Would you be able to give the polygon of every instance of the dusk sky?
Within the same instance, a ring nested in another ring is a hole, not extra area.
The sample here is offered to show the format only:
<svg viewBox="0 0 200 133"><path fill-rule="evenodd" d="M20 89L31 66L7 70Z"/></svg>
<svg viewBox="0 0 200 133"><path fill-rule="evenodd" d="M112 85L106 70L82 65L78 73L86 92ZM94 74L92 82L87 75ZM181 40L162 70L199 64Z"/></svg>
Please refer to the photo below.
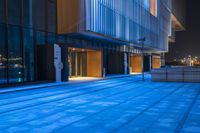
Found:
<svg viewBox="0 0 200 133"><path fill-rule="evenodd" d="M186 21L186 31L178 32L176 34L176 42L169 45L169 52L166 57L167 59L167 61L177 58L181 58L186 57L189 55L193 56L197 56L200 57L200 0L187 0Z"/></svg>

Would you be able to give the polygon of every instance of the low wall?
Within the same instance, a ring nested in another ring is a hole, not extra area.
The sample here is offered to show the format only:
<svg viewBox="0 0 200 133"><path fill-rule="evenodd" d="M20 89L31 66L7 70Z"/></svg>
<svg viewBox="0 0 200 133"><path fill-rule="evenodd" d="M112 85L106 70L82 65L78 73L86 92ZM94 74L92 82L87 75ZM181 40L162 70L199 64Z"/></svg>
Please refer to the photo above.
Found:
<svg viewBox="0 0 200 133"><path fill-rule="evenodd" d="M151 77L152 81L162 81L179 82L200 82L200 67L179 67L175 68L169 68L153 69L151 72Z"/></svg>

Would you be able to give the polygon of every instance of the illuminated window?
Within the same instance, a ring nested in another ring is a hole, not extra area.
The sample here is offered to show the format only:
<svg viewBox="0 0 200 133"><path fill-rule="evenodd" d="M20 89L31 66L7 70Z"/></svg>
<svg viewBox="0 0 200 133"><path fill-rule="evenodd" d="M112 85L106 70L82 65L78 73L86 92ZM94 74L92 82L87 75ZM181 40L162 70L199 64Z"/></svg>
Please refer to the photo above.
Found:
<svg viewBox="0 0 200 133"><path fill-rule="evenodd" d="M157 16L157 0L150 0L150 12L153 16Z"/></svg>

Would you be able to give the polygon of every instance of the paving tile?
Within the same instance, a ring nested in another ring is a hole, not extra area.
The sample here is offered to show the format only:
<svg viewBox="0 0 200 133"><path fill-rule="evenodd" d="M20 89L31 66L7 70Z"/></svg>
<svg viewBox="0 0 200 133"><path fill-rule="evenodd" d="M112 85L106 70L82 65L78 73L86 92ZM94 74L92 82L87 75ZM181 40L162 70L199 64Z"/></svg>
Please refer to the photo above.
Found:
<svg viewBox="0 0 200 133"><path fill-rule="evenodd" d="M57 87L49 87L42 89L37 89L20 92L4 94L0 98L0 130L2 133L11 132L18 133L27 132L31 133L40 132L49 133L47 132L80 133L109 133L113 132L126 133L141 133L145 132L154 133L166 133L175 132L179 127L181 132L196 133L200 133L200 97L194 100L195 96L199 93L200 88L200 84L196 83L178 83L152 82L148 79L144 82L137 80L141 78L136 76L137 77L126 77L101 81L97 81L80 84L68 84Z"/></svg>

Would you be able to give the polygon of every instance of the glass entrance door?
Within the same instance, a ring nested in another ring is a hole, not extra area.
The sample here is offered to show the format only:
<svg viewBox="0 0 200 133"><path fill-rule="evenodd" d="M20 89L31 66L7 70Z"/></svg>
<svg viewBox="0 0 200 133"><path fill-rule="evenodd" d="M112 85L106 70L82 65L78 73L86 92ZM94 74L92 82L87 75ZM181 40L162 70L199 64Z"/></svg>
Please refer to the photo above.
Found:
<svg viewBox="0 0 200 133"><path fill-rule="evenodd" d="M69 58L68 56L69 65L69 76L72 77L80 77L87 76L87 52L78 50L73 50L75 49L71 50L70 48L69 53Z"/></svg>

